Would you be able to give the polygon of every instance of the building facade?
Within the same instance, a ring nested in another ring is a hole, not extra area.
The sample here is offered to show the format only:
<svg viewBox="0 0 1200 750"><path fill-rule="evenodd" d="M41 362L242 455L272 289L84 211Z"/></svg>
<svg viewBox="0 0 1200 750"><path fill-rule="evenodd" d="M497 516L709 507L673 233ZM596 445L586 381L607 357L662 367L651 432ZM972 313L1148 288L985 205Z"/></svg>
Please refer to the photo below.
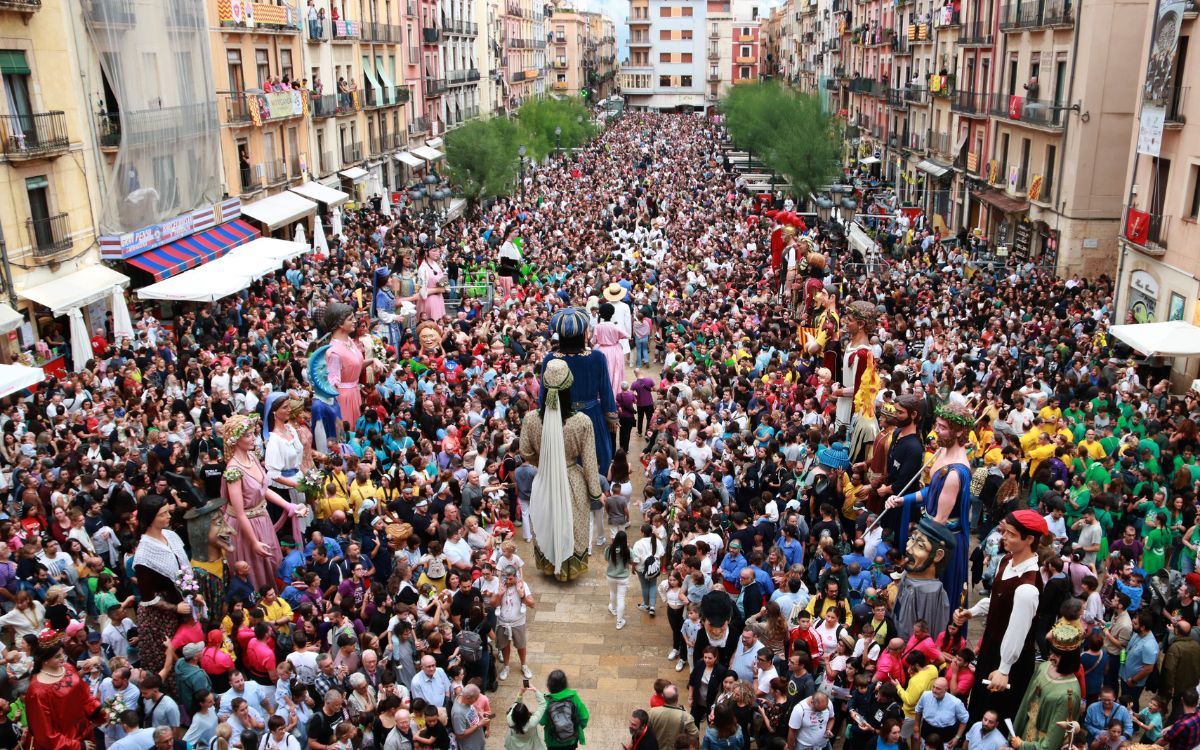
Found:
<svg viewBox="0 0 1200 750"><path fill-rule="evenodd" d="M1185 6L1177 28L1178 40L1166 66L1156 70L1156 79L1147 85L1146 63L1152 42L1162 43L1159 19L1152 14L1142 28L1142 50L1125 61L1139 72L1138 123L1130 132L1131 157L1126 174L1113 187L1122 191L1125 215L1120 236L1120 253L1116 268L1117 280L1115 322L1125 323L1180 320L1200 324L1200 190L1200 104L1188 93L1197 76L1196 66L1189 61L1190 39L1197 15L1196 6ZM1200 363L1195 358L1174 360L1172 377L1177 385L1187 385L1200 374ZM1143 137L1155 131L1149 109L1161 108L1157 139Z"/></svg>
<svg viewBox="0 0 1200 750"><path fill-rule="evenodd" d="M976 0L939 4L926 0L846 2L842 0L790 0L777 10L768 55L779 55L772 69L801 90L820 94L830 111L844 118L848 127L846 165L867 168L899 194L904 203L928 211L935 226L953 235L962 229L979 231L1003 251L1072 273L1115 257L1117 229L1121 219L1120 168L1129 152L1128 135L1134 116L1138 69L1127 63L1138 56L1149 3L1108 0L1063 0L995 2ZM784 19L796 24L794 33L785 33Z"/></svg>
<svg viewBox="0 0 1200 750"><path fill-rule="evenodd" d="M616 50L614 25L610 19L601 14L578 11L570 8L558 8L549 19L548 44L549 89L551 94L582 98L587 102L595 102L608 97L614 87Z"/></svg>

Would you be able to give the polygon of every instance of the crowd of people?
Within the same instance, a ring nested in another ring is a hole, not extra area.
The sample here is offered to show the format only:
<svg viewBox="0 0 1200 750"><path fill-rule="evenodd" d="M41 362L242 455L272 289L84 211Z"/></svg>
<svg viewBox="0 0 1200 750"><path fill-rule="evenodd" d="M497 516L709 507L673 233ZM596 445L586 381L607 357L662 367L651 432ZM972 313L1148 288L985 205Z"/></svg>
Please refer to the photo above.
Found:
<svg viewBox="0 0 1200 750"><path fill-rule="evenodd" d="M98 331L88 366L5 405L0 420L6 510L0 517L0 586L5 668L0 675L0 747L309 750L445 748L568 748L584 744L589 708L560 669L537 678L527 660L537 589L602 568L610 589L610 627L625 627L627 588L637 578L637 616L661 621L672 642L650 705L632 710L628 737L591 739L648 748L846 748L1112 750L1136 741L1189 750L1200 743L1196 494L1198 405L1116 353L1106 335L1112 302L1107 280L1058 279L1031 265L989 269L901 215L872 221L890 233L891 258L867 271L836 223L777 231L792 203L748 193L725 153L719 120L627 112L584 149L532 171L522 192L439 228L407 211L349 210L328 257L305 256L238 296L159 320L139 309L133 342ZM570 464L558 492L577 507L566 529L548 525L549 460ZM487 693L520 677L521 700L495 708ZM522 560L515 540L538 531L533 560Z"/></svg>

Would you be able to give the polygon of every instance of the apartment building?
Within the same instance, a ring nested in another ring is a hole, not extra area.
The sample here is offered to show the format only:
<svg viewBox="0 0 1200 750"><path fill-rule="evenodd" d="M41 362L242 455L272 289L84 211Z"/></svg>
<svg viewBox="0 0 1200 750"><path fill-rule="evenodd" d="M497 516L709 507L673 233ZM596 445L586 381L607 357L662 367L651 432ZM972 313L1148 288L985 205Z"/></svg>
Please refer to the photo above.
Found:
<svg viewBox="0 0 1200 750"><path fill-rule="evenodd" d="M509 86L507 100L507 108L512 111L520 107L523 102L545 93L545 75L546 51L545 20L553 12L551 6L542 4L541 0L505 0L504 34L503 43Z"/></svg>
<svg viewBox="0 0 1200 750"><path fill-rule="evenodd" d="M557 8L550 17L547 38L549 44L548 64L550 72L549 89L551 94L578 97L586 89L586 101L598 101L608 96L612 89L615 72L615 32L612 20L601 14L578 11L572 8Z"/></svg>
<svg viewBox="0 0 1200 750"><path fill-rule="evenodd" d="M442 100L442 120L448 130L457 127L467 120L478 117L480 112L480 98L479 83L482 75L479 64L477 41L479 35L478 8L484 4L473 0L441 0L441 20L443 36L442 60L448 89Z"/></svg>
<svg viewBox="0 0 1200 750"><path fill-rule="evenodd" d="M1115 231L1121 215L1119 166L1130 151L1126 136L1134 116L1137 71L1127 63L1135 57L1149 5L1108 0L969 0L940 4L927 0L845 2L841 0L792 0L781 7L781 15L795 21L796 64L785 77L801 90L820 91L830 110L848 123L846 163L865 166L894 187L906 203L929 211L936 226L954 234L961 228L980 230L1005 251L1055 266L1063 272L1095 267L1096 261L1115 257ZM778 71L784 71L786 53L781 45Z"/></svg>
<svg viewBox="0 0 1200 750"><path fill-rule="evenodd" d="M1126 175L1115 180L1114 189L1120 189L1125 215L1119 239L1120 251L1117 263L1116 322L1183 321L1200 323L1200 228L1200 100L1190 94L1191 85L1197 82L1197 66L1189 61L1191 36L1196 27L1197 9L1193 3L1163 3L1157 17L1152 12L1140 28L1141 49L1125 56L1126 64L1139 75L1138 120L1130 132L1131 157ZM1146 72L1151 43L1170 49L1173 31L1178 34L1177 44L1149 81ZM1197 377L1196 360L1176 360L1172 379L1187 383ZM1152 114L1158 108L1157 126Z"/></svg>
<svg viewBox="0 0 1200 750"><path fill-rule="evenodd" d="M748 0L712 0L702 3L679 2L670 0L632 0L628 19L630 58L621 68L622 90L629 107L660 110L689 109L698 111L715 106L730 85L759 80L761 7Z"/></svg>

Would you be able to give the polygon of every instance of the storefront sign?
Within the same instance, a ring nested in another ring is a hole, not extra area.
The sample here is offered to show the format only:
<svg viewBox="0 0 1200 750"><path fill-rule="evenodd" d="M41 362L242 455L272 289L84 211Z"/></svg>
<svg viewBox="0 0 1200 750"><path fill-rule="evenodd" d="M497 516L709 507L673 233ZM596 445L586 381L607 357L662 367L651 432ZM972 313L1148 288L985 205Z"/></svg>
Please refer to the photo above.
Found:
<svg viewBox="0 0 1200 750"><path fill-rule="evenodd" d="M1133 272L1130 279L1130 288L1155 300L1157 300L1159 292L1159 287L1157 281L1147 272L1138 270Z"/></svg>
<svg viewBox="0 0 1200 750"><path fill-rule="evenodd" d="M184 237L192 233L195 222L194 213L190 212L167 221L137 230L120 236L120 252L126 257L152 249Z"/></svg>
<svg viewBox="0 0 1200 750"><path fill-rule="evenodd" d="M1029 257L1033 232L1032 224L1027 221L1022 221L1017 224L1014 232L1013 249L1017 257L1024 259Z"/></svg>

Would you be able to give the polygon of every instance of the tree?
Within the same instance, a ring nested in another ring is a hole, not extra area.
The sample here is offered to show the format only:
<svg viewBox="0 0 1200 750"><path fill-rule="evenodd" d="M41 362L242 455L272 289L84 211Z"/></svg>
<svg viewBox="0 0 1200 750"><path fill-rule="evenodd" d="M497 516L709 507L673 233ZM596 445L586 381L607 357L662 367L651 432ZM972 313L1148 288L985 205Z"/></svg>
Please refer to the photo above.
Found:
<svg viewBox="0 0 1200 750"><path fill-rule="evenodd" d="M842 144L842 127L840 121L823 111L818 97L784 88L773 82L734 86L721 105L729 133L737 145L748 150L772 170L787 178L795 195L802 197L818 192L835 178L839 171L839 161Z"/></svg>
<svg viewBox="0 0 1200 750"><path fill-rule="evenodd" d="M520 134L517 125L506 118L491 118L484 120L472 120L445 135L447 169L454 184L462 195L472 201L493 197L508 195L513 189L516 175Z"/></svg>
<svg viewBox="0 0 1200 750"><path fill-rule="evenodd" d="M518 120L530 155L535 159L541 159L555 151L560 139L555 134L556 128L561 128L561 147L565 149L581 147L596 135L596 129L591 120L590 112L582 103L574 99L558 99L546 98L527 102L518 111Z"/></svg>

